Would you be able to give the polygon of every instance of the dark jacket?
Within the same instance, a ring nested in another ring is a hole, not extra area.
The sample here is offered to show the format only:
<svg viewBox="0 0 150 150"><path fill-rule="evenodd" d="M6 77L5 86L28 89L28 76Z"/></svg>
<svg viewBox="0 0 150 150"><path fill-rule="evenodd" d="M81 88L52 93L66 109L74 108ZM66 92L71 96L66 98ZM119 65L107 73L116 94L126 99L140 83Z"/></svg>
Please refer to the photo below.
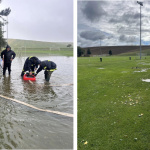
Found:
<svg viewBox="0 0 150 150"><path fill-rule="evenodd" d="M40 67L38 69L36 73L37 74L41 71L43 70L48 71L52 71L56 70L56 64L53 62L49 60L44 60L46 61L42 61L40 64Z"/></svg>
<svg viewBox="0 0 150 150"><path fill-rule="evenodd" d="M11 59L14 59L16 55L14 51L11 50L7 51L6 49L1 52L1 57L2 59L4 54L4 63L11 63Z"/></svg>
<svg viewBox="0 0 150 150"><path fill-rule="evenodd" d="M39 65L41 61L36 57L34 56L30 56L32 57L28 57L25 62L24 69L24 70L28 71L26 70L31 71L31 67L35 67L38 68L38 64Z"/></svg>

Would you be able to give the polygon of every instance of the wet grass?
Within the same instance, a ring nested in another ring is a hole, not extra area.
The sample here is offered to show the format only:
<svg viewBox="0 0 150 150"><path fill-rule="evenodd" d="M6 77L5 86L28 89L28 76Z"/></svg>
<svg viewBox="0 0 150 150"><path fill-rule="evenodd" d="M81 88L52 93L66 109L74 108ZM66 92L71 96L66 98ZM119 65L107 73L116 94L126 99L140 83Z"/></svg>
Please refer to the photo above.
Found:
<svg viewBox="0 0 150 150"><path fill-rule="evenodd" d="M150 103L149 99L150 95L150 83L144 82L143 83L142 79L150 79L150 69L147 69L147 72L133 72L135 71L139 71L142 69L150 68L150 57L147 57L147 59L137 60L129 60L129 57L104 57L102 62L99 61L99 58L94 58L78 58L78 149L105 150L150 150L150 128L149 124L150 120L149 113L150 115ZM103 68L105 69L98 69Z"/></svg>

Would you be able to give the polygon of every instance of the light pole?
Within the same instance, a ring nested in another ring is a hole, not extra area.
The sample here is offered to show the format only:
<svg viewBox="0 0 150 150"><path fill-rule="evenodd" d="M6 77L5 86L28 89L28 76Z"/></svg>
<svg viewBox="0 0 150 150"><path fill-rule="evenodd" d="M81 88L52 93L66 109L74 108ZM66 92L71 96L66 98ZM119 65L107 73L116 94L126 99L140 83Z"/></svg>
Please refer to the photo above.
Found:
<svg viewBox="0 0 150 150"><path fill-rule="evenodd" d="M141 6L143 6L143 2L141 2L137 1L137 2L140 6L140 61L141 59Z"/></svg>
<svg viewBox="0 0 150 150"><path fill-rule="evenodd" d="M101 37L100 40L100 56L102 54L101 47Z"/></svg>

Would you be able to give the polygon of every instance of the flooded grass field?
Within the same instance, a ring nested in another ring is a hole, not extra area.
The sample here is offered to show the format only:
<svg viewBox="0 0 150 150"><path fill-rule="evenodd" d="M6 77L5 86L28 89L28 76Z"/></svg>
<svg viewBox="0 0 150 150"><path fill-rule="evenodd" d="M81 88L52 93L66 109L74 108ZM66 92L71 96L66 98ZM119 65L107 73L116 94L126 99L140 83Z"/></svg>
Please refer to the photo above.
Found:
<svg viewBox="0 0 150 150"><path fill-rule="evenodd" d="M0 149L73 149L73 118L67 117L46 112L42 112L3 98L0 97ZM50 82L45 82L44 75L44 71L41 71L37 76L35 82L23 81L20 75L25 61L27 57L21 56L23 57L16 57L12 64L12 72L10 77L8 76L8 72L6 72L6 77L2 77L2 70L0 67L0 95L2 95L28 103L39 108L63 112L73 114L73 86L60 86L66 84L73 84L73 57L57 56L36 56L41 60L49 60L54 61L57 65L57 70L52 74ZM60 85L58 86L51 86L53 85Z"/></svg>
<svg viewBox="0 0 150 150"><path fill-rule="evenodd" d="M141 59L132 59L130 60L128 56L110 56L108 57L103 57L103 62L100 62L99 57L79 57L78 60L78 149L81 150L150 150L150 124L150 116L149 118L150 110L150 99L149 101L150 93L150 83L145 81L150 81L150 56ZM103 68L105 69L98 69Z"/></svg>

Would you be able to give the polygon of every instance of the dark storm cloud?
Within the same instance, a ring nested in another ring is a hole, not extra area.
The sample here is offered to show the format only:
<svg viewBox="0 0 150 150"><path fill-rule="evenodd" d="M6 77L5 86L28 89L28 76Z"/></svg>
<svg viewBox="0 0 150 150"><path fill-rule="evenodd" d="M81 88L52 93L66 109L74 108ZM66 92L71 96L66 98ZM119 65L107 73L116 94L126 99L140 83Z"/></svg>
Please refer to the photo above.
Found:
<svg viewBox="0 0 150 150"><path fill-rule="evenodd" d="M83 13L89 21L95 22L99 21L102 16L106 15L106 11L103 9L102 4L106 3L105 2L95 1L88 1L85 6L82 10Z"/></svg>
<svg viewBox="0 0 150 150"><path fill-rule="evenodd" d="M80 36L85 39L93 41L97 41L95 40L101 39L101 40L105 39L105 35L100 32L92 31L84 31L80 33Z"/></svg>
<svg viewBox="0 0 150 150"><path fill-rule="evenodd" d="M137 40L135 36L130 36L120 35L119 40L120 42L124 42L131 43L138 41Z"/></svg>
<svg viewBox="0 0 150 150"><path fill-rule="evenodd" d="M140 7L137 3L137 1L130 1L126 0L122 1L121 0L117 1L97 1L92 0L90 1L83 1L83 0L77 3L80 5L78 13L78 24L79 22L78 30L78 34L80 45L85 45L85 44L95 46L99 45L99 41L98 40L99 38L103 39L103 45L121 45L128 44L126 45L133 44L137 45L139 44L140 32ZM142 41L149 41L150 21L150 1L143 0L144 4L141 8L142 22ZM100 31L103 31L103 36L102 36Z"/></svg>
<svg viewBox="0 0 150 150"><path fill-rule="evenodd" d="M109 33L107 33L100 31L83 31L80 33L80 37L81 37L87 40L95 41L101 39L102 40L106 39L110 39L114 37L113 36L108 34Z"/></svg>

